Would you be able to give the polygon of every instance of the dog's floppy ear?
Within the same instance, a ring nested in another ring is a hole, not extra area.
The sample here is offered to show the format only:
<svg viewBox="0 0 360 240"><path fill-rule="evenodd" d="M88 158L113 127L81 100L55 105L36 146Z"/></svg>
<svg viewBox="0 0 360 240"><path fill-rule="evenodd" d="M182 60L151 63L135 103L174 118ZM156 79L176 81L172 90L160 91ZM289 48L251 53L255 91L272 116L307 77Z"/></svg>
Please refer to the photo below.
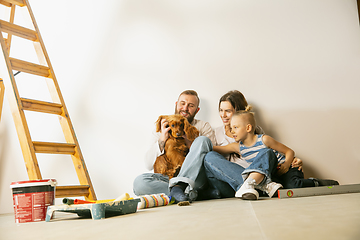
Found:
<svg viewBox="0 0 360 240"><path fill-rule="evenodd" d="M167 116L166 115L163 115L159 116L158 120L156 122L156 132L160 132L161 128L161 121L163 118L167 118Z"/></svg>
<svg viewBox="0 0 360 240"><path fill-rule="evenodd" d="M199 136L199 132L196 127L192 126L188 121L189 120L185 119L184 124L184 131L186 135L187 138L191 141L195 140L195 138Z"/></svg>

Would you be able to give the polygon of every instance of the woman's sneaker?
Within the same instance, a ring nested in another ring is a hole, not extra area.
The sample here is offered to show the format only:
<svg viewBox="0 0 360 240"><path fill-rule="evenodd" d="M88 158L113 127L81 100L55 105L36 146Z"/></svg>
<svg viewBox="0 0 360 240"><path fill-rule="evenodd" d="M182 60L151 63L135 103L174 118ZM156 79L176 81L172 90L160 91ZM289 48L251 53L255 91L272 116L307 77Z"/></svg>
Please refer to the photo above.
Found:
<svg viewBox="0 0 360 240"><path fill-rule="evenodd" d="M314 181L315 187L322 186L328 186L339 185L338 181L329 179L322 179L312 178L308 178Z"/></svg>
<svg viewBox="0 0 360 240"><path fill-rule="evenodd" d="M275 182L271 182L265 185L261 186L259 186L257 184L256 188L265 192L269 195L270 199L272 197L279 188L283 188L284 187L280 184Z"/></svg>
<svg viewBox="0 0 360 240"><path fill-rule="evenodd" d="M235 196L244 200L256 200L259 198L259 194L255 189L256 182L255 180L251 178L247 178L246 180L240 188L235 194Z"/></svg>

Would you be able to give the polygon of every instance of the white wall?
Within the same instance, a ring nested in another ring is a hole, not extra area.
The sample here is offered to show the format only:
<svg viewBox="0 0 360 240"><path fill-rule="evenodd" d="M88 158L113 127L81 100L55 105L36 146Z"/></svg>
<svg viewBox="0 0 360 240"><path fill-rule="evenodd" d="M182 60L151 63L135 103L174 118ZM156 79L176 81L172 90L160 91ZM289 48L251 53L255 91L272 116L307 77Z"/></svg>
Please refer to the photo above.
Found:
<svg viewBox="0 0 360 240"><path fill-rule="evenodd" d="M132 194L132 182L135 177L145 171L142 163L153 125L159 115L172 113L179 93L186 89L196 89L201 97L201 109L197 118L209 121L214 128L221 125L217 110L218 100L227 91L235 89L241 90L257 112L258 121L266 132L295 150L298 156L304 160L306 176L337 179L342 184L360 183L360 127L360 96L358 92L360 85L360 35L356 0L308 0L286 1L282 0L200 1L154 1L136 0L130 1L108 0L101 4L97 1L56 1L32 0L30 2L70 113L98 199L114 198L125 192ZM27 180L27 175L8 103L5 99L0 130L0 213L12 212L12 198L9 186L12 181ZM44 155L38 155L43 178L56 178L61 185L77 183L70 157ZM41 130L33 133L33 140L39 140L43 136L51 140L63 139L60 132L45 120L35 120L30 123ZM23 92L30 96L40 95L45 100L49 96L42 92L42 83L28 84L24 73L18 76L23 85ZM23 50L14 50L13 54L24 54ZM1 19L6 15L1 11Z"/></svg>

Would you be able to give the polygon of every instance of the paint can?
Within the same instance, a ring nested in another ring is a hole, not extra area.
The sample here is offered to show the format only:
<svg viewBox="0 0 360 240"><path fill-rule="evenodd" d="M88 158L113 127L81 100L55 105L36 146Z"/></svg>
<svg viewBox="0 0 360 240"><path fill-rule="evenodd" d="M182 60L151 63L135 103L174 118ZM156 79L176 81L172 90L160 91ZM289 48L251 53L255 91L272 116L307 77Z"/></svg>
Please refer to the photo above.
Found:
<svg viewBox="0 0 360 240"><path fill-rule="evenodd" d="M54 204L55 196L55 187L57 183L55 179L45 179L43 180L36 180L24 181L12 182L10 186L12 190L13 198L13 202L15 217L15 222L18 223L44 221L46 216L47 207Z"/></svg>

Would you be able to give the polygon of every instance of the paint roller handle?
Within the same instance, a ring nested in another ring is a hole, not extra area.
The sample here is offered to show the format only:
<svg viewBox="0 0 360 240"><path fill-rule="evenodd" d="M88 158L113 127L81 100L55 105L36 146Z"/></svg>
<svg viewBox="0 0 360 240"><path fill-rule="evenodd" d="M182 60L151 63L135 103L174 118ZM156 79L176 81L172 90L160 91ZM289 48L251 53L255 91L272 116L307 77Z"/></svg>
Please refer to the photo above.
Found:
<svg viewBox="0 0 360 240"><path fill-rule="evenodd" d="M91 203L89 204L96 203L92 201L87 201L79 199L74 199L64 198L63 201L64 204L69 204L67 205L76 204L87 204Z"/></svg>
<svg viewBox="0 0 360 240"><path fill-rule="evenodd" d="M94 201L87 201L79 199L75 199L74 202L74 204L92 204L96 202Z"/></svg>
<svg viewBox="0 0 360 240"><path fill-rule="evenodd" d="M63 204L65 204L69 205L74 204L74 200L73 199L65 198L62 200Z"/></svg>

